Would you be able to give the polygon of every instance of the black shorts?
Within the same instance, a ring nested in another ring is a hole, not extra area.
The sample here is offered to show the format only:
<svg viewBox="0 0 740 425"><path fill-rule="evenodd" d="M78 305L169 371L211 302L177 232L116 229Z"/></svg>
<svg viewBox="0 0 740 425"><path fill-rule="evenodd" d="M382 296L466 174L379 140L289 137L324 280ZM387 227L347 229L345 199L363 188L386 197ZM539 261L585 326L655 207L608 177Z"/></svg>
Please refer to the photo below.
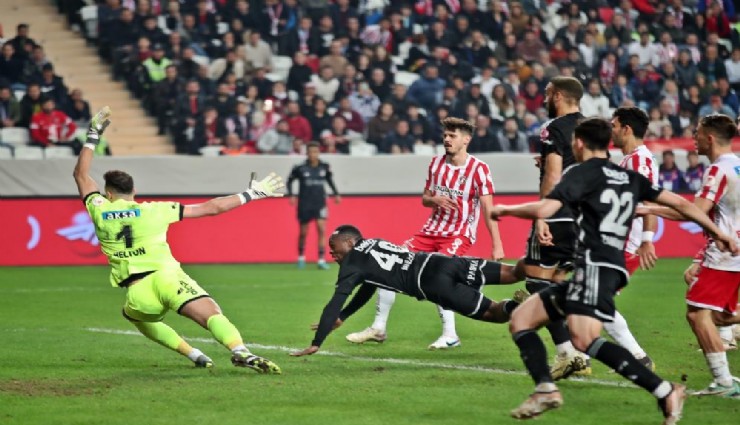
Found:
<svg viewBox="0 0 740 425"><path fill-rule="evenodd" d="M493 302L481 293L482 286L486 284L498 284L500 277L500 263L486 261L481 259L465 257L447 257L440 255L434 255L421 273L421 289L425 298L444 308L475 319L480 319Z"/></svg>
<svg viewBox="0 0 740 425"><path fill-rule="evenodd" d="M326 206L314 207L298 207L298 219L301 224L304 224L314 220L321 219L326 219L328 216L328 210Z"/></svg>
<svg viewBox="0 0 740 425"><path fill-rule="evenodd" d="M548 223L553 239L554 246L541 246L536 236L533 222L527 244L527 250L525 260L525 264L550 269L555 268L568 271L573 270L573 264L577 239L577 228L574 222L570 221L559 221Z"/></svg>
<svg viewBox="0 0 740 425"><path fill-rule="evenodd" d="M624 272L613 268L580 263L575 266L574 275L564 283L552 285L539 293L551 321L561 320L568 315L582 315L591 317L604 322L612 322L615 314L614 295L627 284L627 277Z"/></svg>

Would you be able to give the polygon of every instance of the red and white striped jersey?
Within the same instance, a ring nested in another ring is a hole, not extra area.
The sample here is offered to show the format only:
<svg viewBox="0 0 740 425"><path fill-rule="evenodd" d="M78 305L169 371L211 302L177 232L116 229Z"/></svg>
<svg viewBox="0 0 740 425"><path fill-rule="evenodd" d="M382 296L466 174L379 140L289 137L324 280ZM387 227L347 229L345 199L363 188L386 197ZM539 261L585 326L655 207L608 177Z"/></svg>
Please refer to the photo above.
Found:
<svg viewBox="0 0 740 425"><path fill-rule="evenodd" d="M720 156L709 168L704 176L702 187L695 196L714 202L714 207L709 211L709 216L721 231L734 238L736 242L740 242L738 235L740 224L740 159L734 153L728 153ZM729 253L722 253L710 238L706 247L702 265L709 268L728 271L740 271L740 257L734 257Z"/></svg>
<svg viewBox="0 0 740 425"><path fill-rule="evenodd" d="M430 236L448 237L453 236L464 236L470 239L471 243L475 242L480 211L480 197L494 194L494 187L488 164L469 154L463 166L455 166L448 163L444 154L433 158L429 166L425 189L436 195L442 195L447 196L455 200L458 206L457 211L435 209L423 227L421 233Z"/></svg>
<svg viewBox="0 0 740 425"><path fill-rule="evenodd" d="M644 145L640 145L628 154L620 161L619 166L639 173L648 179L652 184L657 185L659 177L657 162L649 149ZM632 223L631 229L625 245L625 251L631 254L635 254L642 242L643 218L635 218Z"/></svg>

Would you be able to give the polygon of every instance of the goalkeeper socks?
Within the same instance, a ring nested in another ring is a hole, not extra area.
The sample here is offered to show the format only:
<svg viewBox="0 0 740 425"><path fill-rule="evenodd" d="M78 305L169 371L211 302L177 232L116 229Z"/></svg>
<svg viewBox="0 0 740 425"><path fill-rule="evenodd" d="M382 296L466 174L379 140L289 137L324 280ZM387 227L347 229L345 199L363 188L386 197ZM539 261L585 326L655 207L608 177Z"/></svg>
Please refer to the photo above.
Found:
<svg viewBox="0 0 740 425"><path fill-rule="evenodd" d="M604 322L604 328L608 334L617 343L628 350L637 358L642 358L646 356L646 353L633 336L624 317L617 311L615 313L613 322Z"/></svg>
<svg viewBox="0 0 740 425"><path fill-rule="evenodd" d="M192 348L192 346L190 352L186 355L191 361L196 362L197 360L200 356L204 356L204 353L198 349L196 348Z"/></svg>
<svg viewBox="0 0 740 425"><path fill-rule="evenodd" d="M378 297L376 307L376 313L374 321L371 327L376 330L383 332L385 332L390 311L395 301L396 294L394 292L382 289L378 289Z"/></svg>
<svg viewBox="0 0 740 425"><path fill-rule="evenodd" d="M172 328L162 322L132 322L137 329L145 336L151 340L156 342L174 351L176 351L186 356L192 349Z"/></svg>
<svg viewBox="0 0 740 425"><path fill-rule="evenodd" d="M233 324L222 314L217 314L210 317L207 321L207 329L211 332L215 339L230 350L234 350L236 348L244 346L242 338L239 332Z"/></svg>

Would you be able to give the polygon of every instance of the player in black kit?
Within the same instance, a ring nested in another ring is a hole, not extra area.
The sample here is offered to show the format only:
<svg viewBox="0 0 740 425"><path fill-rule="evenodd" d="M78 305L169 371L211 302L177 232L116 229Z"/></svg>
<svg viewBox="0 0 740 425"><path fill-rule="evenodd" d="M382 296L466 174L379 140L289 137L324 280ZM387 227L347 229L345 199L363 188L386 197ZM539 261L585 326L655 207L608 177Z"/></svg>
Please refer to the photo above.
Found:
<svg viewBox="0 0 740 425"><path fill-rule="evenodd" d="M329 185L335 198L335 203L339 204L341 199L333 180L333 175L328 164L319 160L319 144L312 142L307 145L307 160L293 168L287 182L287 191L294 206L297 198L293 195L292 188L294 180L299 180L299 191L297 199L297 212L299 224L298 256L298 268L305 268L305 242L310 221L315 221L318 239L318 268L323 269L329 269L324 258L325 248L325 226L327 214L325 183Z"/></svg>
<svg viewBox="0 0 740 425"><path fill-rule="evenodd" d="M310 347L291 354L297 356L314 354L331 331L339 326L366 303L378 288L399 292L423 300L427 300L448 309L477 320L498 323L507 323L512 312L529 294L522 290L515 291L514 299L496 302L485 297L480 291L484 285L511 284L518 281L515 266L469 257L451 257L434 253L413 252L380 239L363 239L359 230L350 224L336 228L329 241L331 255L340 266L339 274L334 295L324 309L319 324L314 326L316 333ZM357 286L361 286L350 302L344 306L346 300Z"/></svg>
<svg viewBox="0 0 740 425"><path fill-rule="evenodd" d="M551 120L542 127L540 136L542 145L538 165L540 169L539 198L545 198L558 182L566 169L576 163L571 146L574 127L585 117L580 112L579 106L583 91L583 86L577 79L570 77L555 77L547 84L545 101ZM523 261L526 278L526 287L529 292L535 293L552 285L561 283L572 269L576 239L576 231L572 211L565 205L561 210L546 220L534 220L527 244L526 256ZM552 366L551 372L555 380L566 378L572 374L589 375L591 371L588 358L574 349L570 340L570 336L564 322L555 322L546 326L558 351Z"/></svg>
<svg viewBox="0 0 740 425"><path fill-rule="evenodd" d="M578 165L567 171L562 180L542 201L512 206L495 205L492 212L494 218L507 215L531 219L550 218L566 205L572 209L579 228L573 277L562 285L554 285L532 296L518 308L511 317L510 330L526 367L536 384L535 391L521 406L511 412L513 417L523 419L535 417L545 411L562 405L562 397L549 372L545 347L536 330L551 321L566 319L573 343L577 349L599 360L656 397L665 417L664 424L674 424L680 419L685 393L685 386L664 381L643 365L626 349L601 337L602 322L612 321L615 310L613 295L627 284L628 274L625 268L623 249L637 204L642 201L652 201L672 208L701 225L724 248L734 253L738 251L732 239L721 232L704 213L682 197L654 186L639 173L621 168L608 160L608 147L611 137L611 124L602 118L588 118L575 127L572 145Z"/></svg>

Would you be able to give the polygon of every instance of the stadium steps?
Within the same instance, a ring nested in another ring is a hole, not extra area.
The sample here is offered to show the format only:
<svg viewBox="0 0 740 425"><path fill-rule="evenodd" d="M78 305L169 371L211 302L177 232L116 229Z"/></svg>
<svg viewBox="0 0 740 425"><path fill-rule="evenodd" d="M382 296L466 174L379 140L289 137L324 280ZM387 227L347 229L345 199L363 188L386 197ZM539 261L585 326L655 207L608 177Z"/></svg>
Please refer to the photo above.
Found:
<svg viewBox="0 0 740 425"><path fill-rule="evenodd" d="M64 18L58 13L50 0L0 0L0 10L7 37L13 37L17 23L28 23L30 27L29 36L43 45L48 58L55 65L55 72L62 77L70 90L77 88L82 89L84 98L91 104L92 113L106 104L113 109L113 122L106 134L113 154L117 156L130 155L162 155L174 153L174 146L169 137L157 135L157 128L155 120L148 116L137 100L132 98L123 83L112 80L110 67L98 58L95 48L87 45L85 41L80 35L68 30Z"/></svg>

